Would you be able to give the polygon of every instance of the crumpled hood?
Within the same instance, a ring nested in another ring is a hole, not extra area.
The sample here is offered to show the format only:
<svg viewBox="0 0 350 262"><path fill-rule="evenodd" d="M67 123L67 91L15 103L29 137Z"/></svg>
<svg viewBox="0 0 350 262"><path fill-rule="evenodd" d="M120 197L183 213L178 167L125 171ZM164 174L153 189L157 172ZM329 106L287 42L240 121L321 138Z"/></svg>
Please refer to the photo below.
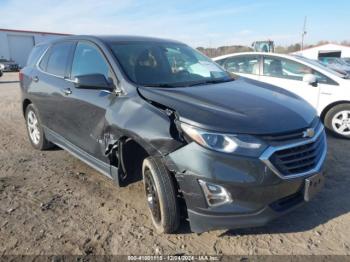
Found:
<svg viewBox="0 0 350 262"><path fill-rule="evenodd" d="M288 132L309 127L316 115L316 112L309 104L299 97L283 89L257 81L240 78L234 81L217 84L196 86L191 87L169 88L139 87L139 92L145 99L159 103L176 111L180 121L209 130L230 133L261 134L274 134Z"/></svg>

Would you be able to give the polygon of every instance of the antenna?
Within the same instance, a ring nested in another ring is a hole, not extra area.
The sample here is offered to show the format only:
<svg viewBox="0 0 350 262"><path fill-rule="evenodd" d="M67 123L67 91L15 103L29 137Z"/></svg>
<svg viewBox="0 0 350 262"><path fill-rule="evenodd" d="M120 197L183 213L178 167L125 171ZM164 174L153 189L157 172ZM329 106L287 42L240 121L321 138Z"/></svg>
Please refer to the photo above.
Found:
<svg viewBox="0 0 350 262"><path fill-rule="evenodd" d="M307 35L306 26L307 20L307 16L305 16L304 21L304 23L302 33L301 49L302 51L304 47L304 40L306 33Z"/></svg>

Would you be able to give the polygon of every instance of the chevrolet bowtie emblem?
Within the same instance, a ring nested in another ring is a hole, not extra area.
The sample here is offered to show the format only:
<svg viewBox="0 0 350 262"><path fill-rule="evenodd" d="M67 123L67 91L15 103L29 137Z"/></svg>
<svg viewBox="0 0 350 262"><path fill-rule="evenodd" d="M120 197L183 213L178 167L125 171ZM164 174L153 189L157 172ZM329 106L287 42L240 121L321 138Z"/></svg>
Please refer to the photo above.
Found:
<svg viewBox="0 0 350 262"><path fill-rule="evenodd" d="M303 132L303 138L312 138L315 134L315 130L313 128L309 128Z"/></svg>

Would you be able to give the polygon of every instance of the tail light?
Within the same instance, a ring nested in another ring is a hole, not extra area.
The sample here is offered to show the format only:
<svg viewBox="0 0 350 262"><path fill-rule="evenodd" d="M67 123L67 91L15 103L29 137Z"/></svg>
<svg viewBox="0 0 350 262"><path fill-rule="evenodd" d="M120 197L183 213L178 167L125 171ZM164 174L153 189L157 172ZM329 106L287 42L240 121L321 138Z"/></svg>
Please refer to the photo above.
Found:
<svg viewBox="0 0 350 262"><path fill-rule="evenodd" d="M23 81L23 75L22 71L19 71L19 81Z"/></svg>

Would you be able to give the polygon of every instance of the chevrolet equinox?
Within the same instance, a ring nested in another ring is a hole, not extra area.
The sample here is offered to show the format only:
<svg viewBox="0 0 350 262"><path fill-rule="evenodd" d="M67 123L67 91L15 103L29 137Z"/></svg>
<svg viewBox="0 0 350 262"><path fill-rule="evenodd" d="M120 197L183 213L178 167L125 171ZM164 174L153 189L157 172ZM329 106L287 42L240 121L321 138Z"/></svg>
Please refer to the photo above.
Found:
<svg viewBox="0 0 350 262"><path fill-rule="evenodd" d="M170 233L176 231L181 220L188 219L192 232L201 232L214 229L230 229L260 226L310 200L323 187L324 177L322 171L327 149L324 128L312 107L299 97L283 89L253 80L234 77L204 55L180 42L162 39L126 36L71 36L48 43L37 45L30 55L27 66L20 71L23 110L30 142L35 149L44 150L56 145L64 149L115 181L118 186L125 186L134 181L143 180L146 199L153 224L159 233Z"/></svg>

